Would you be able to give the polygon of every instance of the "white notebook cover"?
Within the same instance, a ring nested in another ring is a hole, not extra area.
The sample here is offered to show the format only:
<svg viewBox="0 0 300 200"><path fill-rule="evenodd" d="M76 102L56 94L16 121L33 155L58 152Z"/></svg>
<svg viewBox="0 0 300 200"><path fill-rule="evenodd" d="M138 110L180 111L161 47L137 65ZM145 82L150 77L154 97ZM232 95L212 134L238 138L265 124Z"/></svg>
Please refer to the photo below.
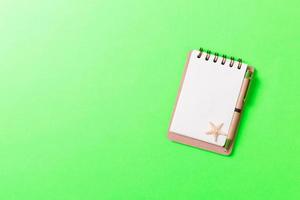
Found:
<svg viewBox="0 0 300 200"><path fill-rule="evenodd" d="M186 136L220 146L224 146L236 104L245 74L247 69L247 65L243 63L240 70L237 68L238 62L235 62L232 67L229 66L229 62L228 58L224 65L221 64L222 58L219 58L216 63L213 60L214 55L211 55L209 60L205 60L206 55L203 51L202 57L198 58L199 51L195 50L191 54L188 63L187 70L184 78L182 87L170 127L170 131L181 135ZM211 123L216 126L223 125L219 132L223 133L216 138L214 135L208 134L212 129Z"/></svg>

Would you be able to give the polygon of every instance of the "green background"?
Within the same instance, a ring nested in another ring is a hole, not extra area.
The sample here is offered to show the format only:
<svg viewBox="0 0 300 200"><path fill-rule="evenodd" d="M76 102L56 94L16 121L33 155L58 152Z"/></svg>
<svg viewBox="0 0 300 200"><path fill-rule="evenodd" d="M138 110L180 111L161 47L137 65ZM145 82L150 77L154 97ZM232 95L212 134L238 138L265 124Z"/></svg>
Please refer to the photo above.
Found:
<svg viewBox="0 0 300 200"><path fill-rule="evenodd" d="M299 1L245 0L241 1L187 0L183 1L149 0L110 1L80 0L0 0L0 112L0 200L63 199L274 199L299 199L300 171L299 105L300 95L299 89L300 5ZM242 58L256 69L255 78L250 92L233 155L229 157L219 155L172 142L167 139L167 131L187 53L200 47Z"/></svg>

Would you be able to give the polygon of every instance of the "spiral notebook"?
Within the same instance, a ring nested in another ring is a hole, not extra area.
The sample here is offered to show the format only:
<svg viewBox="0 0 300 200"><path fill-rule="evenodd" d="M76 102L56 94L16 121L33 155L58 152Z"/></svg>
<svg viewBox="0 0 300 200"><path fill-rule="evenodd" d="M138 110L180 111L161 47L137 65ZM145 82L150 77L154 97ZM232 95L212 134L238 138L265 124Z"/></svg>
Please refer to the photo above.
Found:
<svg viewBox="0 0 300 200"><path fill-rule="evenodd" d="M210 51L205 52L201 49L191 51L188 57L180 87L174 111L172 117L169 129L168 137L172 140L189 145L222 154L228 155L231 153L234 139L236 134L241 112L245 101L245 97L248 89L249 84L253 74L253 68L248 66L240 58L237 62L232 57L229 59L224 56L220 56L216 53L212 55Z"/></svg>

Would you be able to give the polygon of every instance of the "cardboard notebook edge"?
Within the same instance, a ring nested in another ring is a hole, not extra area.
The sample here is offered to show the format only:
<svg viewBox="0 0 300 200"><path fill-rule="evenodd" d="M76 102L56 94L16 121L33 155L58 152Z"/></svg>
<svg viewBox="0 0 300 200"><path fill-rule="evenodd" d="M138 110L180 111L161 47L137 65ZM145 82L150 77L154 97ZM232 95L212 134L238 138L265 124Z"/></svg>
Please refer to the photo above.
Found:
<svg viewBox="0 0 300 200"><path fill-rule="evenodd" d="M185 65L184 70L177 95L175 105L174 107L169 125L168 132L168 138L172 141L178 142L187 145L206 150L224 155L230 155L232 152L233 147L235 143L236 133L235 135L232 144L229 149L225 149L223 146L219 146L206 142L186 136L173 132L170 131L171 124L173 120L175 111L177 107L179 96L180 96L184 81L186 76L187 68L189 64L190 58L192 51L188 52L188 57ZM247 71L249 71L252 75L253 77L254 69L254 68L250 66L247 66ZM249 82L248 83L246 95L248 92L251 81ZM238 130L239 124L240 123L238 123L235 129L237 134Z"/></svg>

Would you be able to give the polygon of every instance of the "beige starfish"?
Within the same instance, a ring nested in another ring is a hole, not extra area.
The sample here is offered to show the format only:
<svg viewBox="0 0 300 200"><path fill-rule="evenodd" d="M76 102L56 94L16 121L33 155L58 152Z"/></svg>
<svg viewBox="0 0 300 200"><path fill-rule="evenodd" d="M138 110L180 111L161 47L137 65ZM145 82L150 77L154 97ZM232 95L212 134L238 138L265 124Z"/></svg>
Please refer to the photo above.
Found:
<svg viewBox="0 0 300 200"><path fill-rule="evenodd" d="M215 137L215 141L216 143L219 135L225 135L226 137L226 134L222 132L221 133L222 126L223 128L223 123L222 123L218 126L217 126L211 122L209 122L210 126L211 126L211 130L207 132L206 133L206 134L211 135L213 135Z"/></svg>

